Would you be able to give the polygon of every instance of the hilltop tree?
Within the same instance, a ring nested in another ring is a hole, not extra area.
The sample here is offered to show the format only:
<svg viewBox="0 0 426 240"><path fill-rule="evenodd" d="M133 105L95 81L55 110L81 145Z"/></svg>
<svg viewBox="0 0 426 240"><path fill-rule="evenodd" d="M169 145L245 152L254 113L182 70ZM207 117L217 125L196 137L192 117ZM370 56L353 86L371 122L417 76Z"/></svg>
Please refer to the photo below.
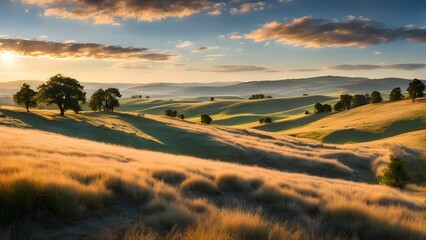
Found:
<svg viewBox="0 0 426 240"><path fill-rule="evenodd" d="M208 115L206 114L202 114L200 117L201 123L210 124L212 122L212 118Z"/></svg>
<svg viewBox="0 0 426 240"><path fill-rule="evenodd" d="M105 92L102 88L94 92L89 101L89 108L94 111L99 111L99 112L104 108L105 108L104 100L105 98Z"/></svg>
<svg viewBox="0 0 426 240"><path fill-rule="evenodd" d="M215 99L216 98L212 97L211 96L210 101L214 101Z"/></svg>
<svg viewBox="0 0 426 240"><path fill-rule="evenodd" d="M31 86L25 83L24 83L20 90L14 95L13 96L13 101L19 105L24 105L26 109L27 112L29 112L29 108L31 107L35 107L37 106L37 102L35 97L37 93L29 87Z"/></svg>
<svg viewBox="0 0 426 240"><path fill-rule="evenodd" d="M340 99L333 107L334 111L343 111L345 108L342 101Z"/></svg>
<svg viewBox="0 0 426 240"><path fill-rule="evenodd" d="M380 181L380 185L381 184L387 185L393 187L403 188L406 186L408 179L408 174L406 173L403 161L397 157L390 155L390 161L385 169L383 169L383 176Z"/></svg>
<svg viewBox="0 0 426 240"><path fill-rule="evenodd" d="M415 102L415 99L419 97L423 97L424 96L423 91L425 90L425 86L423 82L417 79L414 79L409 85L409 86L406 91L408 91L409 95L413 102Z"/></svg>
<svg viewBox="0 0 426 240"><path fill-rule="evenodd" d="M353 100L353 96L352 96L348 94L344 94L340 96L340 100L342 103L344 107L344 109L348 110L352 107L351 106Z"/></svg>
<svg viewBox="0 0 426 240"><path fill-rule="evenodd" d="M402 92L400 87L396 87L398 88L394 88L391 92L389 97L390 101L396 101L404 99L404 95L402 95Z"/></svg>
<svg viewBox="0 0 426 240"><path fill-rule="evenodd" d="M383 101L383 98L381 97L381 93L377 91L373 91L371 94L371 99L370 103L378 103Z"/></svg>
<svg viewBox="0 0 426 240"><path fill-rule="evenodd" d="M84 87L75 79L61 75L62 74L57 74L49 79L47 82L39 86L38 89L39 91L36 97L38 101L50 105L54 104L58 106L61 115L63 116L67 110L72 110L77 113L82 110L80 104L81 103L85 103L86 98L85 96Z"/></svg>
<svg viewBox="0 0 426 240"><path fill-rule="evenodd" d="M105 90L104 104L106 112L107 111L111 111L113 112L115 108L120 106L119 101L118 99L122 97L122 96L120 93L119 89L115 88L109 88Z"/></svg>

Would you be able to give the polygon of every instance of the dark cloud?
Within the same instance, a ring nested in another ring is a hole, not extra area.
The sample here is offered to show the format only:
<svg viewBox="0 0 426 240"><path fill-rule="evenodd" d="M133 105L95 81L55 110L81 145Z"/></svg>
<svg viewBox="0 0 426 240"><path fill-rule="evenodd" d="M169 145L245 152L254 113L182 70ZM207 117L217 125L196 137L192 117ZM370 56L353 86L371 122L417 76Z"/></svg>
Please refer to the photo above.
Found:
<svg viewBox="0 0 426 240"><path fill-rule="evenodd" d="M243 72L277 72L279 71L272 70L264 67L245 65L221 65L219 66L215 66L209 69L203 70L201 71L210 72L230 73Z"/></svg>
<svg viewBox="0 0 426 240"><path fill-rule="evenodd" d="M219 15L221 10L225 4L216 2L212 0L112 0L72 0L68 1L62 0L22 0L23 3L39 6L44 10L43 14L46 16L52 16L60 18L84 20L88 20L96 24L118 24L122 20L134 19L138 21L156 21L168 18L181 18L186 17L208 10L210 15Z"/></svg>
<svg viewBox="0 0 426 240"><path fill-rule="evenodd" d="M245 35L246 38L251 39L257 42L269 40L275 40L291 45L316 48L329 47L356 46L362 47L391 42L400 39L407 39L418 42L426 42L426 28L409 29L405 28L395 28L389 27L382 23L370 19L362 18L348 17L348 21L340 22L333 20L321 19L317 19L309 17L295 18L289 23L270 22L265 24L260 28Z"/></svg>
<svg viewBox="0 0 426 240"><path fill-rule="evenodd" d="M175 55L151 53L143 53L150 49L144 48L112 46L94 43L86 43L64 42L64 43L45 41L18 39L0 39L0 51L9 51L23 56L36 57L69 58L82 58L97 59L120 60L139 60L162 61L168 60Z"/></svg>
<svg viewBox="0 0 426 240"><path fill-rule="evenodd" d="M211 50L217 49L220 47L216 46L203 46L201 47L200 47L191 51L192 52L199 52Z"/></svg>

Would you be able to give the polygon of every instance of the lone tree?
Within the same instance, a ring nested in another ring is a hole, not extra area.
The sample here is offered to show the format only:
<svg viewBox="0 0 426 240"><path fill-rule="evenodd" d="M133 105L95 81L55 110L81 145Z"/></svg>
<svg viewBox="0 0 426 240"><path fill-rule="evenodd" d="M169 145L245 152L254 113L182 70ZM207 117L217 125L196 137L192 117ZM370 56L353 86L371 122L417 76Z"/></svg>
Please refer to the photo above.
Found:
<svg viewBox="0 0 426 240"><path fill-rule="evenodd" d="M215 99L216 98L212 97L211 96L210 101L214 101Z"/></svg>
<svg viewBox="0 0 426 240"><path fill-rule="evenodd" d="M383 177L381 178L380 183L381 184L387 185L392 187L403 188L406 186L408 180L408 176L405 170L404 164L401 159L392 155L390 155L390 161L385 169L383 169L382 174L383 172Z"/></svg>
<svg viewBox="0 0 426 240"><path fill-rule="evenodd" d="M415 102L415 99L419 97L423 97L424 96L423 91L425 90L425 86L422 81L418 80L419 79L414 79L409 85L409 86L406 91L408 91L409 95L413 102Z"/></svg>
<svg viewBox="0 0 426 240"><path fill-rule="evenodd" d="M396 101L404 99L405 97L402 93L401 88L399 87L395 88L391 91L391 92L389 97L390 101Z"/></svg>
<svg viewBox="0 0 426 240"><path fill-rule="evenodd" d="M37 106L37 102L35 97L37 93L29 87L31 86L25 83L24 83L20 90L14 95L13 96L13 101L19 105L24 105L26 109L27 112L29 112L29 108L31 107L35 107Z"/></svg>
<svg viewBox="0 0 426 240"><path fill-rule="evenodd" d="M115 108L120 106L119 101L118 99L122 97L122 96L120 93L119 89L115 88L109 88L105 90L104 104L106 112L107 111L111 111L113 112Z"/></svg>
<svg viewBox="0 0 426 240"><path fill-rule="evenodd" d="M99 111L99 112L104 108L105 108L104 100L105 98L105 92L102 88L94 92L89 101L89 108L94 111Z"/></svg>
<svg viewBox="0 0 426 240"><path fill-rule="evenodd" d="M82 110L80 104L81 103L85 103L86 97L85 98L84 86L80 85L78 81L72 78L57 74L49 79L46 83L43 84L38 87L39 93L38 91L37 97L38 101L50 105L54 104L58 106L61 115L64 116L65 112L70 109L77 113Z"/></svg>
<svg viewBox="0 0 426 240"><path fill-rule="evenodd" d="M199 117L201 118L201 123L210 124L212 122L212 118L208 115L207 114L203 114Z"/></svg>
<svg viewBox="0 0 426 240"><path fill-rule="evenodd" d="M348 110L352 107L351 106L353 100L353 96L352 96L348 94L345 94L340 96L340 100L342 103L344 107L344 109Z"/></svg>
<svg viewBox="0 0 426 240"><path fill-rule="evenodd" d="M370 103L378 103L383 101L383 98L381 97L381 93L377 91L373 91L371 94L371 98Z"/></svg>

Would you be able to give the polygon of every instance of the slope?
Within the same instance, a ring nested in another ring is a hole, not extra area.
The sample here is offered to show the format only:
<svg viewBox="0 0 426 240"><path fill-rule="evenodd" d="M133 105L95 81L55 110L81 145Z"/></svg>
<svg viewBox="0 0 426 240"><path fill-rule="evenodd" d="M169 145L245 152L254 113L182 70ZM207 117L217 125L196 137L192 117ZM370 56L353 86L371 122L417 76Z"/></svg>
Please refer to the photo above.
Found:
<svg viewBox="0 0 426 240"><path fill-rule="evenodd" d="M6 239L193 239L403 239L422 239L426 237L424 212L425 206L423 199L415 195L386 187L282 172L194 158L120 147L33 130L4 127L0 127L2 135L0 149L0 238Z"/></svg>

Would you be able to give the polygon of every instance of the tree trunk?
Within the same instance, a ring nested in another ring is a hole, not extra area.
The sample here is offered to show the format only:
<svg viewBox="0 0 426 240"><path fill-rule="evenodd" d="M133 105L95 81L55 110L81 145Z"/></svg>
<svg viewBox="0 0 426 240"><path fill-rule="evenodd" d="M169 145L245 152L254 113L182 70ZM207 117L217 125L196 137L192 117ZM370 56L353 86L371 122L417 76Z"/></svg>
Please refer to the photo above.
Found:
<svg viewBox="0 0 426 240"><path fill-rule="evenodd" d="M64 116L64 111L65 113L64 107L60 104L58 104L58 106L60 110L60 115L63 116Z"/></svg>
<svg viewBox="0 0 426 240"><path fill-rule="evenodd" d="M26 108L26 111L29 112L29 104L25 104Z"/></svg>

